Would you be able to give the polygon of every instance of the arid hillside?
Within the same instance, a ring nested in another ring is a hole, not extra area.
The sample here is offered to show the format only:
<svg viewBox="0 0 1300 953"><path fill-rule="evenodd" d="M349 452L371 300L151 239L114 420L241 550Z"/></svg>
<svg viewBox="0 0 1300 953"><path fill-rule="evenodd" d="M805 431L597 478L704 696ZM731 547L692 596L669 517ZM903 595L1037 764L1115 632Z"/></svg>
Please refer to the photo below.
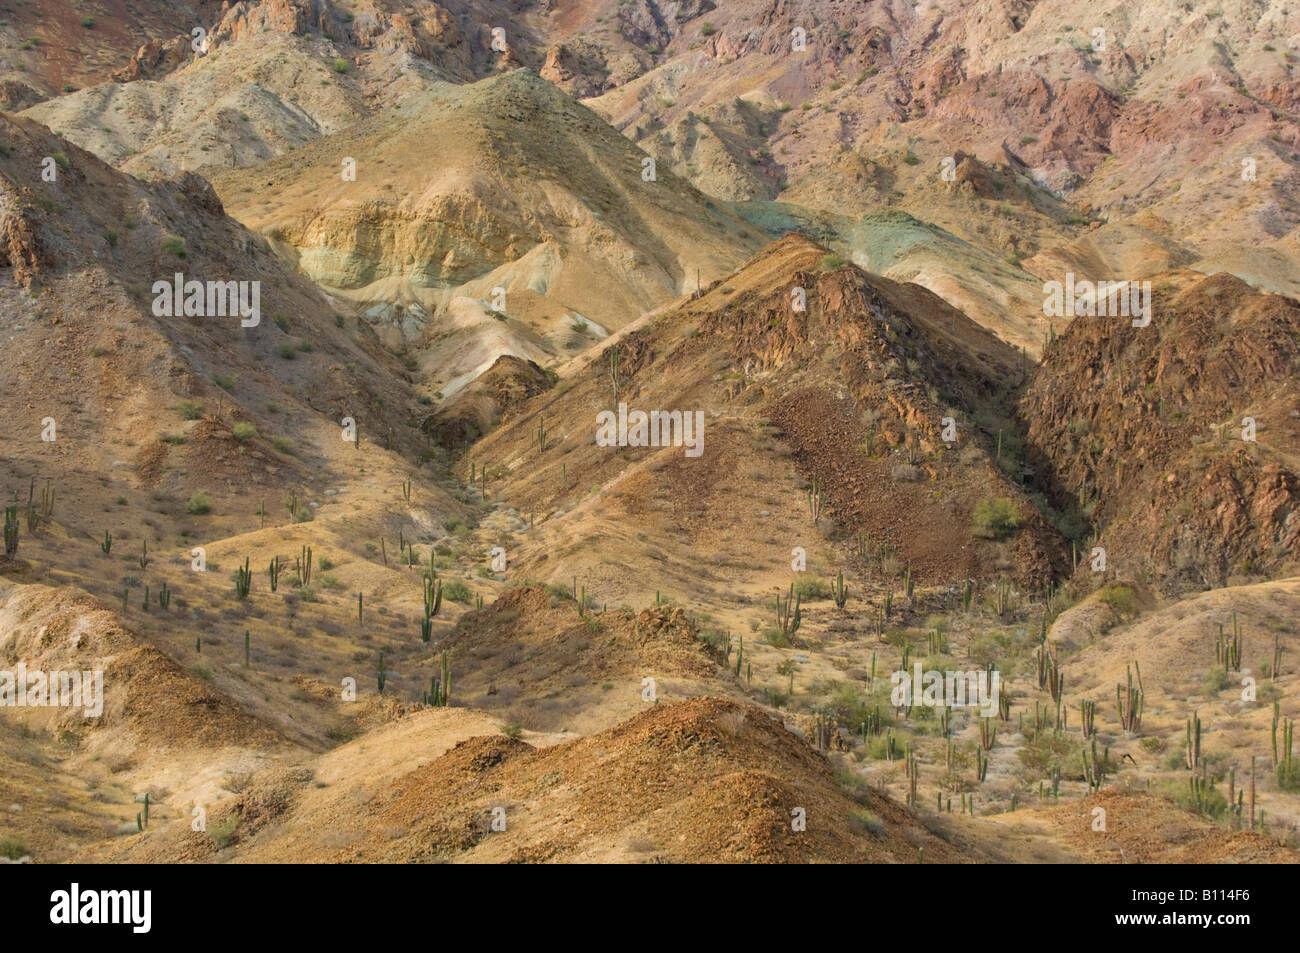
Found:
<svg viewBox="0 0 1300 953"><path fill-rule="evenodd" d="M847 0L239 0L0 3L0 863L1296 863L1300 814L1294 723L1300 709L1300 82L1300 12L1285 1ZM1150 311L1099 318L1082 289L1112 282L1150 293Z"/></svg>

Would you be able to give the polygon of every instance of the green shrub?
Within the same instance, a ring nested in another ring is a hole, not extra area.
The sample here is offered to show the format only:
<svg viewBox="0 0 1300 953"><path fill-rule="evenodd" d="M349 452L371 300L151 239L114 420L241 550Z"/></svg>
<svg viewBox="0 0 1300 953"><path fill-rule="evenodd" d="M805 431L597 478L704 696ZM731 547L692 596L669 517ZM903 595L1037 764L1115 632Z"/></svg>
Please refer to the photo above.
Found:
<svg viewBox="0 0 1300 953"><path fill-rule="evenodd" d="M1130 586L1117 583L1112 583L1102 588L1098 594L1098 598L1120 616L1132 616L1137 614L1136 594Z"/></svg>
<svg viewBox="0 0 1300 953"><path fill-rule="evenodd" d="M7 835L0 838L0 855L10 860L17 860L30 854L24 844L17 836Z"/></svg>
<svg viewBox="0 0 1300 953"><path fill-rule="evenodd" d="M462 604L467 604L473 602L473 596L467 585L461 580L456 579L448 581L443 584L443 595L445 599Z"/></svg>
<svg viewBox="0 0 1300 953"><path fill-rule="evenodd" d="M186 246L183 238L176 236L169 236L164 238L161 244L162 251L180 258L186 258Z"/></svg>
<svg viewBox="0 0 1300 953"><path fill-rule="evenodd" d="M332 63L332 68L335 73L340 74L348 74L350 66L346 59L340 57L334 59Z"/></svg>
<svg viewBox="0 0 1300 953"><path fill-rule="evenodd" d="M1022 518L1014 502L1008 498L1001 497L981 501L975 507L973 519L977 531L989 538L997 540L1004 539L1013 534L1021 526Z"/></svg>
<svg viewBox="0 0 1300 953"><path fill-rule="evenodd" d="M232 433L235 438L241 441L248 441L257 435L257 430L251 423L245 422L241 422L234 425L232 429Z"/></svg>
<svg viewBox="0 0 1300 953"><path fill-rule="evenodd" d="M219 849L223 849L232 845L235 840L235 833L238 823L238 817L232 814L211 825L207 832L214 845Z"/></svg>
<svg viewBox="0 0 1300 953"><path fill-rule="evenodd" d="M203 402L198 400L187 399L181 401L177 406L177 411L184 420L194 420L199 419L203 416L205 408Z"/></svg>
<svg viewBox="0 0 1300 953"><path fill-rule="evenodd" d="M203 493L196 493L190 497L187 503L187 512L192 515L202 515L211 512L211 502L208 496Z"/></svg>

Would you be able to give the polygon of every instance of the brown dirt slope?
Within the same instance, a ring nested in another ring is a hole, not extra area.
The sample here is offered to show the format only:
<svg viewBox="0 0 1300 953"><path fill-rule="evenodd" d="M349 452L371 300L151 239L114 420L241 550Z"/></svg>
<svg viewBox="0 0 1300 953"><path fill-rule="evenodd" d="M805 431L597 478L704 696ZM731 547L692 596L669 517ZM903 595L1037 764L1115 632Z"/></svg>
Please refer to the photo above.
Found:
<svg viewBox="0 0 1300 953"><path fill-rule="evenodd" d="M1151 864L1263 863L1294 864L1300 861L1300 851L1280 846L1275 839L1255 832L1226 830L1207 819L1172 806L1168 801L1145 795L1129 795L1111 787L1084 799L1037 810L1023 811L992 817L994 824L1013 826L1022 822L1039 829L1080 862L1094 864L1132 863ZM1106 831L1093 830L1096 807L1105 810Z"/></svg>
<svg viewBox="0 0 1300 953"><path fill-rule="evenodd" d="M211 839L179 823L111 847L116 859L151 860L477 861L838 862L914 862L921 847L928 862L975 860L931 834L909 812L883 796L872 795L863 805L839 791L825 759L759 709L720 699L702 698L670 706L656 706L611 730L541 750L503 735L470 737L428 763L371 784L364 769L363 739L328 757L355 759L357 770L322 788L310 786L310 771L264 778L221 813L235 819L233 850L218 851ZM792 830L794 809L804 808L807 830ZM500 808L506 830L492 831L493 811ZM454 712L430 710L414 719L440 719ZM106 844L87 855L107 860Z"/></svg>
<svg viewBox="0 0 1300 953"><path fill-rule="evenodd" d="M285 744L276 732L252 718L204 681L132 634L109 608L78 589L4 585L0 592L0 647L7 670L22 661L30 671L104 671L104 705L102 717L87 719L79 708L31 709L27 714L54 719L62 737L92 749L107 743L98 734L112 735L114 747L146 748L155 751L234 746L268 748Z"/></svg>

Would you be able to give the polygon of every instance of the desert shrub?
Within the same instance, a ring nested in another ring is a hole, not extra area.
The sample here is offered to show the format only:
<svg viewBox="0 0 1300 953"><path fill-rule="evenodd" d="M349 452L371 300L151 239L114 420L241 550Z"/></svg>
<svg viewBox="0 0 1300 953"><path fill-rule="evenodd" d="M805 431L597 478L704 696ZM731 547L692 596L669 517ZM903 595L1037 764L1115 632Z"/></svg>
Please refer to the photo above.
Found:
<svg viewBox="0 0 1300 953"><path fill-rule="evenodd" d="M177 406L177 410L180 416L185 420L195 420L202 417L205 409L203 402L198 400L187 399L181 401Z"/></svg>
<svg viewBox="0 0 1300 953"><path fill-rule="evenodd" d="M1276 774L1278 788L1283 791L1295 793L1300 791L1300 761L1293 758L1279 763Z"/></svg>
<svg viewBox="0 0 1300 953"><path fill-rule="evenodd" d="M829 586L827 582L815 578L803 577L798 580L795 587L796 592L802 601L808 601L818 599L826 599L830 597Z"/></svg>
<svg viewBox="0 0 1300 953"><path fill-rule="evenodd" d="M238 422L232 428L232 433L235 438L241 441L248 441L257 435L257 430L251 423L245 422Z"/></svg>
<svg viewBox="0 0 1300 953"><path fill-rule="evenodd" d="M1106 586L1098 592L1098 598L1120 616L1132 616L1136 614L1136 595L1132 587L1122 584L1114 583Z"/></svg>
<svg viewBox="0 0 1300 953"><path fill-rule="evenodd" d="M1013 534L1021 526L1022 518L1014 502L1008 498L1000 497L981 501L976 505L973 515L973 521L976 529L983 535L995 540L1004 539Z"/></svg>
<svg viewBox="0 0 1300 953"><path fill-rule="evenodd" d="M187 512L192 515L201 515L209 513L211 509L211 502L208 496L203 493L196 493L190 497L187 503Z"/></svg>
<svg viewBox="0 0 1300 953"><path fill-rule="evenodd" d="M235 833L238 823L238 817L232 814L212 824L207 832L214 845L219 849L223 849L232 845L235 840Z"/></svg>
<svg viewBox="0 0 1300 953"><path fill-rule="evenodd" d="M180 258L186 258L186 246L183 238L176 236L169 236L164 238L161 244L162 251Z"/></svg>
<svg viewBox="0 0 1300 953"><path fill-rule="evenodd" d="M1205 790L1202 794L1202 802L1198 812L1210 818L1217 818L1226 813L1228 805L1226 797L1218 788ZM1165 792L1172 795L1172 800L1181 807L1190 811L1198 811L1194 795L1187 781L1181 781L1172 786L1165 786Z"/></svg>
<svg viewBox="0 0 1300 953"><path fill-rule="evenodd" d="M471 591L464 581L458 579L454 579L443 583L443 594L444 598L457 603L466 604L472 602L473 597Z"/></svg>
<svg viewBox="0 0 1300 953"><path fill-rule="evenodd" d="M25 844L18 837L11 835L0 837L0 855L10 860L17 860L29 854Z"/></svg>
<svg viewBox="0 0 1300 953"><path fill-rule="evenodd" d="M1220 666L1214 666L1206 675L1202 681L1202 688L1205 694L1214 695L1231 685L1231 679L1226 670Z"/></svg>

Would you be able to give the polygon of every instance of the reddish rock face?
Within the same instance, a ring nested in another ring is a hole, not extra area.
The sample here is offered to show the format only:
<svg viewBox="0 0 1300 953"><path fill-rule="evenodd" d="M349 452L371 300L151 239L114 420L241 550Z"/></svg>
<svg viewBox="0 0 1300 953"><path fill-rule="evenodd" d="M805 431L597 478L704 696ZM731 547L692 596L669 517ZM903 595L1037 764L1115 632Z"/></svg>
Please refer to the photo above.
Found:
<svg viewBox="0 0 1300 953"><path fill-rule="evenodd" d="M1293 379L1300 356L1300 305L1282 296L1259 294L1235 277L1220 275L1208 278L1182 278L1182 286L1156 281L1151 326L1133 329L1127 319L1080 317L1049 347L1020 407L1028 424L1030 462L1041 473L1050 473L1058 500L1082 497L1112 562L1118 553L1133 571L1158 572L1171 592L1190 586L1224 585L1232 575L1274 570L1300 553L1300 481L1290 466L1300 442L1297 396ZM1247 417L1255 422L1254 440L1242 439L1249 431Z"/></svg>

